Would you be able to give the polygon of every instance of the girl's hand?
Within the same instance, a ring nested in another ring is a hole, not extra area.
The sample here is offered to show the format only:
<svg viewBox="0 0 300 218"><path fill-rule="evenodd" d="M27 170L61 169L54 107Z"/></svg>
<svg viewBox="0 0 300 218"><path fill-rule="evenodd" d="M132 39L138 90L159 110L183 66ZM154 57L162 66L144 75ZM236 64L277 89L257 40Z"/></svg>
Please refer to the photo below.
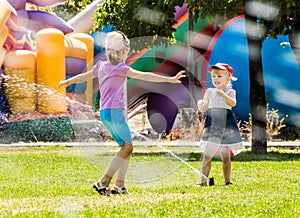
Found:
<svg viewBox="0 0 300 218"><path fill-rule="evenodd" d="M206 111L208 106L208 102L207 102L203 100L199 100L197 103L198 108L200 112L205 112Z"/></svg>
<svg viewBox="0 0 300 218"><path fill-rule="evenodd" d="M172 77L171 78L171 83L181 83L180 79L186 77L185 72L183 69L182 71L178 72L176 76Z"/></svg>
<svg viewBox="0 0 300 218"><path fill-rule="evenodd" d="M63 80L59 82L58 85L59 88L68 86L68 81L67 80Z"/></svg>
<svg viewBox="0 0 300 218"><path fill-rule="evenodd" d="M217 89L216 92L219 96L224 97L225 96L225 92L222 90Z"/></svg>

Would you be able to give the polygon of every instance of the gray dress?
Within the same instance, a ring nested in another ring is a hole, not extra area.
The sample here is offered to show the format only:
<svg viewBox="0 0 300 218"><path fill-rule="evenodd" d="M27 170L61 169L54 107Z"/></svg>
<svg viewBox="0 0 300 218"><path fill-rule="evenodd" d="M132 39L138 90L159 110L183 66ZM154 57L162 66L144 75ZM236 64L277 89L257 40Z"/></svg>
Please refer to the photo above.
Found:
<svg viewBox="0 0 300 218"><path fill-rule="evenodd" d="M209 99L209 103L207 111L205 113L205 121L204 130L201 141L202 148L208 150L207 145L214 149L214 153L218 153L220 149L230 149L231 155L235 155L241 152L244 148L238 126L237 125L236 119L232 111L230 106L226 104L224 98L218 95L215 88L208 88L207 92ZM227 94L230 92L236 90L229 89L224 92Z"/></svg>

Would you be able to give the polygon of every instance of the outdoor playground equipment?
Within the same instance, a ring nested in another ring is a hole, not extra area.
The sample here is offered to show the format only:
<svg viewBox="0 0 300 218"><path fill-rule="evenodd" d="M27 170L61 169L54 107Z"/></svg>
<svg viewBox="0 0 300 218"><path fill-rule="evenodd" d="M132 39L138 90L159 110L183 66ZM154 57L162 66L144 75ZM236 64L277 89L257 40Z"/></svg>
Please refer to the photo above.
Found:
<svg viewBox="0 0 300 218"><path fill-rule="evenodd" d="M72 136L72 127L70 117L67 112L66 97L66 91L57 87L58 82L66 78L66 72L72 72L71 76L75 74L91 68L93 61L93 48L94 44L93 39L90 35L83 33L73 33L73 28L61 19L53 15L43 11L33 10L25 10L26 1L21 0L17 1L12 1L0 0L1 10L0 16L1 26L0 36L1 50L0 62L5 79L3 84L5 96L8 101L12 114L19 117L17 121L13 120L8 125L3 135L8 136L4 142L19 141L29 141L70 139ZM44 7L63 2L58 0L38 1L30 0L29 3ZM26 115L22 116L23 113L32 114L37 111L43 114L42 117L34 117L30 119L26 119ZM34 47L29 38L29 30L35 34L36 42L36 47ZM23 34L21 39L17 38Z"/></svg>
<svg viewBox="0 0 300 218"><path fill-rule="evenodd" d="M2 67L0 71L5 74L7 86L6 94L11 110L16 113L42 111L47 117L32 121L10 122L6 131L20 136L6 141L9 142L21 139L25 141L47 140L52 141L72 139L72 123L66 109L65 91L57 88L58 81L91 68L93 63L104 55L93 53L94 48L102 48L105 32L98 31L88 35L92 25L92 13L103 0L95 1L67 23L53 15L35 10L25 10L26 0L12 1L0 0L0 63ZM127 63L133 67L144 71L161 72L172 76L180 70L185 69L189 66L189 61L193 62L195 67L189 75L189 79L183 81L183 85L168 87L163 84L159 86L153 86L148 83L135 80L128 80L128 109L133 110L143 104L146 106L150 123L157 132L168 132L172 127L179 110L183 108L195 108L195 102L201 97L205 88L210 86L210 77L207 71L208 65L218 62L226 62L233 66L238 80L233 84L238 93L237 98L238 104L234 111L238 119L247 121L249 114L249 74L247 45L243 15L232 19L222 28L216 28L214 23L199 21L194 24L194 30L190 44L194 51L193 58L189 57L188 34L188 18L187 5L176 8L175 18L178 22L175 26L177 43L166 48L161 46L130 56ZM288 123L299 126L300 104L299 100L300 90L293 78L300 73L293 52L289 46L281 47L279 42L288 41L287 37L283 36L276 39L268 39L264 41L263 50L263 65L267 96L269 107L277 109L281 112L289 115ZM30 3L46 6L64 2L56 0L38 1L29 0ZM85 95L87 104L92 104L92 93L78 91L78 85L74 94ZM36 33L36 48L30 41L28 30ZM82 90L96 90L91 80ZM47 138L43 132L45 128L54 130ZM21 131L16 125L22 126ZM45 121L46 125L41 125ZM57 131L62 129L67 131Z"/></svg>

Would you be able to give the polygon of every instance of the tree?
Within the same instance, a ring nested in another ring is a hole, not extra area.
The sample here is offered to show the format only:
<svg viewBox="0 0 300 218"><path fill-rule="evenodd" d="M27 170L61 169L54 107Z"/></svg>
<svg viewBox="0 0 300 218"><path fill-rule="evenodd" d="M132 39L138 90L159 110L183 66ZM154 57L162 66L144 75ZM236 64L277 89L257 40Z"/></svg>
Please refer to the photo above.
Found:
<svg viewBox="0 0 300 218"><path fill-rule="evenodd" d="M100 29L107 25L112 25L117 29L125 33L130 38L135 40L131 40L131 49L139 51L151 47L161 45L167 46L168 44L174 40L174 34L175 30L172 26L177 22L174 20L175 6L179 5L183 5L184 1L183 0L173 1L157 0L159 1L147 0L125 0L119 1L111 0L107 0L96 9L93 18L95 22L93 31L102 30Z"/></svg>
<svg viewBox="0 0 300 218"><path fill-rule="evenodd" d="M250 9L248 9L250 6L250 0L245 0L244 9L245 7L246 33L248 44L249 61L250 83L250 111L252 119L252 138L251 136L252 144L252 152L255 154L263 154L267 152L266 118L267 114L267 105L265 93L262 65L261 49L262 47L262 38L259 29L257 25L258 15L256 11L252 13Z"/></svg>
<svg viewBox="0 0 300 218"><path fill-rule="evenodd" d="M52 8L53 12L59 17L67 21L71 19L77 14L85 8L85 7L93 2L93 0L69 0L63 4L56 5L56 6Z"/></svg>
<svg viewBox="0 0 300 218"><path fill-rule="evenodd" d="M272 19L263 19L261 22L264 28L265 33L263 37L270 37L275 38L279 35L289 35L289 42L298 62L298 66L300 67L300 2L295 0L272 0L274 1L267 0L261 1L273 8L271 15L273 14Z"/></svg>

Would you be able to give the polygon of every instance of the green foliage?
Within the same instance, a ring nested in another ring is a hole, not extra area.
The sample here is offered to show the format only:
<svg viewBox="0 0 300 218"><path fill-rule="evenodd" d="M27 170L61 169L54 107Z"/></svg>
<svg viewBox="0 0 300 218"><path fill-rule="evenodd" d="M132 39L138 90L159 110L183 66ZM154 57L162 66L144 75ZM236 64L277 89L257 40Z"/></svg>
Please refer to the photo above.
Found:
<svg viewBox="0 0 300 218"><path fill-rule="evenodd" d="M283 117L280 116L278 112L279 112L279 110L275 110L273 107L272 110L267 112L267 123L268 127L267 128L269 131L270 137L272 137L276 135L280 134L280 129L281 129L287 126L286 125L282 123L284 123L285 117L287 117L287 115Z"/></svg>
<svg viewBox="0 0 300 218"><path fill-rule="evenodd" d="M299 25L298 21L300 13L300 2L298 1L292 0L279 0L271 1L265 0L261 2L268 4L277 9L278 13L273 19L262 19L261 22L265 32L265 37L271 37L276 38L278 34L279 35L288 35L292 34Z"/></svg>
<svg viewBox="0 0 300 218"><path fill-rule="evenodd" d="M175 29L172 26L175 22L173 18L175 6L180 6L187 2L194 13L193 20L209 18L209 22L215 22L217 27L221 27L225 24L227 20L240 14L244 13L244 0L215 0L197 1L191 0L181 1L161 0L157 1L147 0L107 0L97 8L94 14L94 19L95 23L94 30L99 30L104 26L108 24L113 24L115 28L121 30L130 38L135 38L132 43L132 49L139 50L157 45L162 45L167 46L174 38L174 33ZM293 34L298 25L298 21L300 13L300 2L295 0L259 0L260 5L258 8L263 13L257 13L257 17L263 27L262 38L271 37L275 38L279 35L286 35ZM91 0L70 0L65 3L53 7L53 10L57 15L65 20L69 20L82 10L88 5L94 1ZM275 13L272 13L269 17L265 17L268 9L272 8Z"/></svg>
<svg viewBox="0 0 300 218"><path fill-rule="evenodd" d="M56 6L52 8L53 12L59 17L67 21L71 19L75 16L87 6L93 2L93 0L69 0L63 4L56 5Z"/></svg>
<svg viewBox="0 0 300 218"><path fill-rule="evenodd" d="M262 27L263 31L261 37L264 38L271 37L275 38L279 35L289 35L294 33L295 29L299 28L300 2L295 0L262 0L258 1L251 1L256 2L257 10L252 15L256 16L258 20ZM248 1L242 0L213 0L201 1L188 0L186 1L194 11L195 19L201 18L202 19L208 17L218 25L221 26L230 18L235 17L240 14L244 13L245 6L244 3ZM253 4L248 9L254 9Z"/></svg>
<svg viewBox="0 0 300 218"><path fill-rule="evenodd" d="M184 1L171 1L161 0L157 1L147 0L107 0L98 7L94 14L93 19L95 23L93 30L100 31L105 25L113 25L117 29L125 33L131 40L131 48L138 51L147 48L160 45L167 46L174 38L174 34L175 30L172 26L177 22L174 20L175 6L179 5L183 5Z"/></svg>
<svg viewBox="0 0 300 218"><path fill-rule="evenodd" d="M279 110L272 108L270 111L268 106L267 104L266 124L266 129L267 139L268 141L272 141L274 138L280 134L280 130L287 126L284 124L285 118L288 116L286 115L281 115L279 114ZM241 128L242 135L246 135L246 136L248 140L251 139L252 131L252 117L250 113L249 115L249 121L244 121Z"/></svg>
<svg viewBox="0 0 300 218"><path fill-rule="evenodd" d="M225 22L229 19L233 17L235 17L242 13L243 13L243 5L244 1L240 0L241 1L233 0L214 0L200 1L189 0L185 1L189 4L190 8L192 8L194 13L194 20L200 19L204 19L209 18L209 21L214 22L219 26L223 26Z"/></svg>

